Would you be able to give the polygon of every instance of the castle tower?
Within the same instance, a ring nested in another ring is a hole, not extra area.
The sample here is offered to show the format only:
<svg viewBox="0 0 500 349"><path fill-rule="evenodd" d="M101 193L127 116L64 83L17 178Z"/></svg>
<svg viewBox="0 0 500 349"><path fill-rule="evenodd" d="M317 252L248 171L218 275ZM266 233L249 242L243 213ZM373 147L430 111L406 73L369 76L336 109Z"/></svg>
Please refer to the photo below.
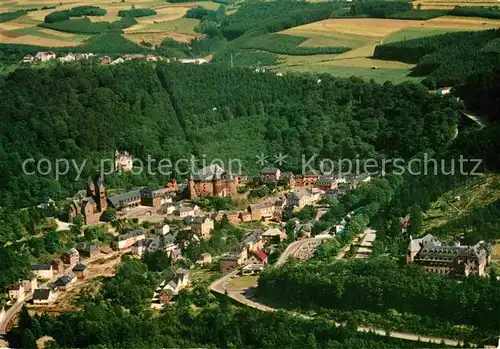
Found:
<svg viewBox="0 0 500 349"><path fill-rule="evenodd" d="M94 185L95 191L94 199L97 205L98 212L102 212L106 210L107 208L107 199L103 182L101 178L99 178Z"/></svg>
<svg viewBox="0 0 500 349"><path fill-rule="evenodd" d="M192 199L197 197L196 191L195 184L194 180L192 176L191 175L188 184L188 188L189 198Z"/></svg>
<svg viewBox="0 0 500 349"><path fill-rule="evenodd" d="M93 199L96 195L96 189L95 184L91 177L89 176L87 183L87 196L93 197Z"/></svg>

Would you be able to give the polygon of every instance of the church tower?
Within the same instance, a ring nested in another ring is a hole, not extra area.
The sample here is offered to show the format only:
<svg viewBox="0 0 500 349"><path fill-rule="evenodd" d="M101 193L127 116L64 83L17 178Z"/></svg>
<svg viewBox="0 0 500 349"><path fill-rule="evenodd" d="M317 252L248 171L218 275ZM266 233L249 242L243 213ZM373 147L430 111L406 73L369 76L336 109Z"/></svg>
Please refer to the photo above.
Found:
<svg viewBox="0 0 500 349"><path fill-rule="evenodd" d="M99 179L95 182L94 188L95 186L95 192L94 199L97 204L98 211L101 212L105 211L107 208L107 198L106 196L104 184L101 178L97 178Z"/></svg>

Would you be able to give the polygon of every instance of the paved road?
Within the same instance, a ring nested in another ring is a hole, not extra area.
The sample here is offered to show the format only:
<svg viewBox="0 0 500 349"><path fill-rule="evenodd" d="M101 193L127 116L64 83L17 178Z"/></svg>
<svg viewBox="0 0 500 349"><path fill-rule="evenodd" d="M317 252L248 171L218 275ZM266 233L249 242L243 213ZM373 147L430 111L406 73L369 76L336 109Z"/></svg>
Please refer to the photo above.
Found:
<svg viewBox="0 0 500 349"><path fill-rule="evenodd" d="M311 245L318 244L324 240L331 239L331 236L325 237L320 237L316 236L318 237L308 238L302 239L291 243L286 249L280 256L276 262L274 266L279 266L283 264L287 261L290 256L294 256L297 252L308 245L313 244Z"/></svg>
<svg viewBox="0 0 500 349"><path fill-rule="evenodd" d="M4 348L8 347L8 342L4 339L7 332L7 328L12 319L19 313L26 300L29 300L32 296L32 294L30 294L25 297L25 300L17 302L6 311L5 315L0 323L0 348Z"/></svg>
<svg viewBox="0 0 500 349"><path fill-rule="evenodd" d="M372 252L373 243L376 237L376 231L372 229L369 229L365 230L366 235L364 237L357 251L357 253L355 257L357 259L367 258L367 257L371 256Z"/></svg>
<svg viewBox="0 0 500 349"><path fill-rule="evenodd" d="M447 345L453 346L462 345L462 342L450 339L425 336L416 334L393 331L389 333L390 337L404 340L428 342L439 344L444 343ZM229 291L228 289L227 295L231 298L244 305L263 311L277 311L277 309L261 304L255 299L247 296L248 293L244 290ZM215 292L222 294L225 294L227 289L227 284L231 278L237 274L239 270L236 270L215 281L210 285L210 289ZM365 327L360 326L357 330L359 332L371 332L377 335L386 336L387 332L385 330L381 329ZM287 312L294 316L298 316L303 318L310 319L311 317L301 314L291 312ZM333 321L331 322L337 326L343 326L343 324Z"/></svg>

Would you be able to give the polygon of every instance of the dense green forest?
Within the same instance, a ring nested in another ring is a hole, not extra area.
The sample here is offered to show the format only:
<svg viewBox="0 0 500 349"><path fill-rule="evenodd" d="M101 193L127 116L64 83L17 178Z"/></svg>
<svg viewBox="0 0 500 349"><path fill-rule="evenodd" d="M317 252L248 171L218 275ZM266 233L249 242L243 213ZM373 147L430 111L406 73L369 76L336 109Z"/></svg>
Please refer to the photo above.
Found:
<svg viewBox="0 0 500 349"><path fill-rule="evenodd" d="M90 34L97 34L105 32L109 30L115 30L121 32L121 30L129 27L137 23L134 18L130 16L126 16L117 21L111 22L104 21L102 22L93 22L87 17L79 19L60 20L53 22L45 22L38 25L42 27L59 31L71 33Z"/></svg>
<svg viewBox="0 0 500 349"><path fill-rule="evenodd" d="M500 119L500 115L497 110L500 110L500 98L498 97L500 93L500 65L497 63L492 73L485 72L471 77L468 79L467 83L456 87L454 92L465 101L467 108L479 114L484 119L494 122L498 122ZM500 39L497 39L499 44L500 44Z"/></svg>
<svg viewBox="0 0 500 349"><path fill-rule="evenodd" d="M143 8L137 9L134 8L130 10L122 10L118 11L118 16L123 17L131 16L132 17L141 17L155 15L156 11L152 9L147 9Z"/></svg>
<svg viewBox="0 0 500 349"><path fill-rule="evenodd" d="M69 20L71 16L72 17L93 16L102 16L106 15L107 11L97 6L78 6L67 10L59 11L55 11L45 16L44 23L52 23Z"/></svg>
<svg viewBox="0 0 500 349"><path fill-rule="evenodd" d="M436 10L432 9L428 10L418 9L411 9L411 10L394 13L389 15L388 17L394 19L409 19L422 20L426 20L447 15L449 11L447 10Z"/></svg>
<svg viewBox="0 0 500 349"><path fill-rule="evenodd" d="M449 12L450 15L459 16L474 17L478 17L498 19L500 18L500 7L496 6L485 7L477 6L457 6Z"/></svg>
<svg viewBox="0 0 500 349"><path fill-rule="evenodd" d="M65 65L47 69L19 69L3 80L0 89L4 97L0 103L3 111L5 127L0 135L3 156L6 160L2 162L2 204L5 208L28 206L45 197L58 197L70 195L83 185L74 181L75 170L58 182L51 177L22 175L20 165L25 158L69 158L78 161L88 160L82 178L97 168L100 158L107 158L117 149L128 150L137 157L169 158L173 161L193 155L200 157L205 154L207 158L240 158L246 171L256 171L255 155L261 152L290 154L284 169L300 171L301 153L308 157L315 155L332 159L362 157L397 156L410 157L420 151L442 148L453 135L453 127L458 123L460 104L451 98L439 98L429 94L423 86L408 84L399 85L367 83L323 76L320 84L308 76L282 77L237 69L230 70L214 66L189 66L178 64L159 64L156 69L145 63L128 63L116 66Z"/></svg>
<svg viewBox="0 0 500 349"><path fill-rule="evenodd" d="M393 309L400 312L408 312L461 324L470 324L488 331L498 331L500 327L498 315L500 303L500 289L496 278L467 278L459 283L452 279L424 271L413 265L401 267L389 260L382 258L365 261L356 260L332 263L302 263L288 264L281 268L267 269L259 278L258 293L260 298L276 304L307 308L319 307L352 310L361 309L377 313Z"/></svg>
<svg viewBox="0 0 500 349"><path fill-rule="evenodd" d="M483 50L488 44L500 36L500 30L489 30L487 31L450 33L417 39L379 45L375 48L374 57L378 59L395 60L410 63L417 63L410 75L415 76L426 76L423 82L432 89L438 86L451 86L461 84L476 76L491 74L498 63L499 51Z"/></svg>
<svg viewBox="0 0 500 349"><path fill-rule="evenodd" d="M235 14L225 17L222 26L222 32L227 39L234 39L245 34L263 34L271 32L277 32L292 27L329 18L333 16L338 16L346 12L338 2L331 2L309 3L302 1L279 0L271 2L254 2L243 3Z"/></svg>
<svg viewBox="0 0 500 349"><path fill-rule="evenodd" d="M365 1L358 1L354 2L350 7L350 16L358 16L365 15L369 17L384 18L390 17L390 16L400 12L404 12L412 10L413 7L411 2L397 1L392 1L369 0Z"/></svg>
<svg viewBox="0 0 500 349"><path fill-rule="evenodd" d="M354 325L339 327L324 319L309 320L291 316L283 312L272 313L246 308L235 307L225 298L218 300L209 294L205 285L198 285L192 291L180 293L175 304L169 306L159 315L147 310L148 298L152 297L154 288L169 272L152 273L143 263L126 257L119 268L115 277L105 280L102 288L97 295L85 299L81 311L67 312L55 317L44 315L31 317L25 308L20 313L20 325L9 334L10 344L24 348L36 348L35 340L47 334L56 340L50 346L55 348L62 347L146 347L150 348L169 347L250 348L343 348L347 349L368 348L417 348L423 345L418 342L409 342L368 334L356 333ZM436 347L426 343L426 347Z"/></svg>
<svg viewBox="0 0 500 349"><path fill-rule="evenodd" d="M16 11L0 13L0 23L2 23L10 21L20 17L26 14L28 12L19 10L17 11Z"/></svg>

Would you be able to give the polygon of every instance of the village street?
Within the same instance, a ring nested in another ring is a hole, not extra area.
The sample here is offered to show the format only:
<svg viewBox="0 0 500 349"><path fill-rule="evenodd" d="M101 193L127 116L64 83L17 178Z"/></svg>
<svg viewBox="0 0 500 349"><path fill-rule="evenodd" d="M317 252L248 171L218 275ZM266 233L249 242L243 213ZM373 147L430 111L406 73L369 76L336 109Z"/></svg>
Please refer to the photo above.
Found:
<svg viewBox="0 0 500 349"><path fill-rule="evenodd" d="M357 251L355 258L358 259L366 258L370 256L371 256L372 252L373 243L376 237L376 231L368 228L369 229L365 230L365 235Z"/></svg>

